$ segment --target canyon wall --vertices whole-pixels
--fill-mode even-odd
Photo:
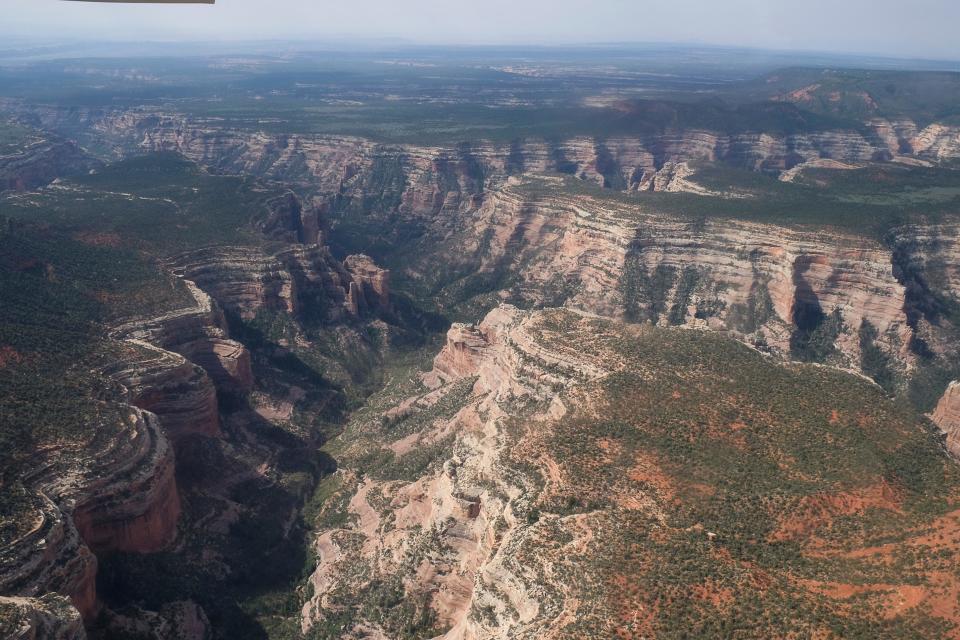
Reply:
[[[0,629],[0,633],[6,632],[8,640],[83,640],[87,637],[80,616],[67,600],[55,594],[49,594],[40,598],[10,597],[0,597],[0,615],[6,624]]]
[[[955,456],[960,458],[960,382],[956,381],[950,383],[930,417],[933,422],[946,434],[946,444],[949,451]]]
[[[463,383],[469,383],[467,395],[450,409],[451,418],[428,423],[426,429],[392,442],[389,434],[381,445],[401,458],[419,450],[429,450],[453,436],[456,444],[439,448],[437,464],[413,482],[354,478],[345,470],[341,486],[355,488],[347,508],[356,525],[322,531],[317,540],[318,566],[310,580],[313,594],[302,610],[305,633],[336,609],[340,590],[361,588],[363,576],[395,576],[409,599],[435,612],[437,626],[450,629],[443,638],[518,637],[549,625],[549,620],[561,614],[556,598],[562,586],[519,567],[517,549],[535,542],[535,528],[522,526],[536,496],[538,480],[509,465],[503,458],[506,426],[523,406],[525,419],[533,423],[562,417],[566,409],[556,394],[576,382],[591,380],[605,373],[603,364],[579,353],[574,345],[543,344],[541,317],[506,305],[491,311],[479,325],[454,324],[431,372],[424,374],[424,393],[405,400],[397,407],[407,417],[434,410]],[[475,613],[481,608],[495,612],[486,625]]]
[[[720,161],[746,169],[777,173],[817,159],[849,163],[877,161],[942,162],[960,158],[960,127],[934,123],[922,127],[908,119],[870,119],[855,130],[829,130],[786,134],[762,132],[730,134],[707,130],[669,130],[641,135],[600,138],[576,137],[558,141],[522,139],[507,143],[477,141],[447,146],[383,144],[356,137],[300,134],[272,134],[224,127],[219,121],[188,117],[177,113],[145,109],[120,111],[106,109],[68,110],[37,106],[26,107],[9,101],[5,107],[42,128],[64,131],[91,130],[114,144],[118,154],[131,147],[159,151],[174,151],[218,172],[259,176],[333,193],[362,181],[380,183],[399,193],[402,183],[415,188],[433,181],[433,195],[404,197],[403,204],[410,209],[454,207],[481,196],[486,182],[524,173],[560,172],[620,190],[655,190],[666,166],[695,161]]]
[[[128,134],[143,148],[176,151],[202,164],[233,173],[264,175],[288,181],[304,175],[321,188],[330,187],[373,163],[396,154],[409,164],[410,183],[416,183],[417,173],[425,171],[443,172],[452,165],[475,165],[484,175],[555,172],[572,174],[608,186],[633,190],[649,188],[654,176],[665,164],[701,160],[722,161],[754,170],[781,171],[818,157],[852,163],[908,157],[937,162],[960,157],[960,127],[932,124],[922,128],[908,120],[870,120],[858,131],[840,130],[793,134],[749,133],[729,135],[705,130],[672,131],[635,137],[573,138],[556,143],[529,139],[505,144],[475,142],[452,148],[405,145],[385,146],[350,137],[252,134],[212,127],[174,115],[124,114],[113,120],[106,118],[97,125],[110,132]]]
[[[68,175],[84,172],[100,166],[100,162],[85,154],[76,142],[64,140],[37,139],[26,142],[21,150],[7,155],[0,155],[0,193],[7,190],[20,191],[29,190],[44,186],[56,179]]]
[[[913,333],[906,314],[908,290],[895,271],[891,249],[880,242],[851,234],[798,229],[727,219],[711,219],[695,222],[646,211],[625,203],[571,194],[552,181],[534,179],[519,181],[491,194],[480,208],[459,218],[460,227],[448,251],[432,259],[454,265],[465,256],[476,261],[477,273],[507,274],[495,283],[501,298],[518,298],[537,305],[567,305],[603,315],[664,324],[695,326],[729,332],[774,351],[789,355],[792,341],[804,322],[822,323],[836,311],[843,325],[833,338],[842,366],[859,369],[861,357],[860,331],[867,321],[877,335],[872,339],[906,372],[914,361],[909,346]],[[429,272],[429,266],[417,266],[419,271]]]
[[[174,273],[193,282],[225,308],[245,319],[252,319],[261,310],[284,312],[297,316],[310,315],[329,324],[352,317],[359,317],[371,310],[389,310],[389,273],[377,267],[365,256],[350,256],[342,263],[334,258],[327,247],[315,244],[293,244],[271,253],[257,247],[211,247],[188,252],[171,258],[169,263]]]
[[[29,516],[34,519],[31,528],[6,545],[0,554],[0,584],[4,592],[37,598],[53,590],[67,596],[86,621],[91,621],[100,608],[95,585],[97,561],[92,551],[156,551],[170,542],[175,534],[180,505],[173,469],[173,452],[156,416],[128,405],[118,405],[106,415],[115,417],[91,434],[90,441],[66,455],[61,451],[44,451],[23,482],[33,490],[33,507]]]

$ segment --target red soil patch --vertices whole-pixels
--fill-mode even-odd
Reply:
[[[832,425],[837,425],[840,421],[840,413],[835,409],[832,410],[829,418],[829,423]]]
[[[899,499],[894,490],[884,482],[864,488],[845,492],[823,493],[805,497],[790,513],[781,518],[778,529],[770,536],[772,541],[794,540],[808,536],[818,529],[829,526],[834,518],[861,513],[872,507],[896,512],[900,512]]]
[[[856,596],[868,596],[875,602],[884,618],[892,619],[902,615],[922,605],[928,608],[933,616],[956,622],[960,620],[957,599],[957,581],[954,577],[942,572],[928,574],[929,584],[923,585],[875,583],[869,584],[852,584],[806,580],[798,580],[799,584],[812,593],[825,596],[842,604]],[[863,603],[859,598],[856,603],[849,603],[849,606],[863,607]]]
[[[111,232],[95,232],[85,231],[74,235],[74,239],[85,244],[93,246],[119,247],[123,243],[119,234]]]
[[[674,484],[672,478],[664,472],[654,457],[649,454],[641,452],[635,456],[635,464],[628,472],[629,479],[635,482],[652,486],[663,500],[671,500],[675,494]]]
[[[713,581],[709,580],[707,582],[692,587],[690,592],[692,597],[696,599],[711,603],[714,607],[721,608],[725,608],[734,602],[734,590],[728,587],[722,587]]]
[[[909,547],[953,551],[960,558],[960,509],[949,513],[923,526],[917,531],[915,536],[909,538],[902,542],[896,542],[870,547],[864,547],[850,551],[834,551],[822,548],[812,551],[814,555],[821,557],[868,558],[876,556],[883,557],[890,557],[899,550]]]
[[[654,625],[658,612],[658,607],[656,602],[648,604],[643,602],[635,581],[626,575],[619,574],[613,576],[610,581],[612,587],[611,592],[616,595],[617,619],[619,623],[616,633],[618,638],[653,638]],[[630,629],[624,629],[628,624]]]
[[[19,364],[25,361],[26,358],[16,350],[9,346],[2,346],[0,349],[0,367],[4,367],[10,364]]]

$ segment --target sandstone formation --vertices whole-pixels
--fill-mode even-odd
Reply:
[[[361,567],[369,566],[390,575],[395,571],[404,582],[416,575],[412,590],[432,594],[428,600],[443,627],[451,627],[445,638],[492,637],[478,629],[470,611],[483,607],[514,611],[517,617],[498,617],[499,637],[517,637],[517,630],[559,613],[544,595],[545,586],[528,582],[528,577],[519,574],[510,553],[528,534],[519,532],[517,510],[529,508],[529,478],[501,466],[499,429],[518,406],[538,407],[530,419],[535,421],[563,415],[565,410],[554,394],[576,381],[586,381],[603,374],[603,364],[583,358],[572,345],[545,347],[539,336],[544,329],[539,318],[506,305],[492,311],[478,326],[456,325],[449,332],[446,346],[436,358],[434,370],[425,376],[428,392],[403,404],[412,412],[428,410],[461,381],[474,381],[469,397],[450,420],[436,423],[413,441],[388,445],[403,453],[438,442],[447,432],[457,434],[455,452],[438,471],[410,483],[365,480],[354,494],[348,509],[358,517],[358,529],[324,531],[317,540],[318,566],[311,580],[314,594],[303,609],[305,631],[330,610],[338,587]],[[427,555],[418,566],[407,561],[424,542],[424,532],[439,536],[448,552],[439,556]],[[391,512],[388,526],[371,504],[383,504],[385,498]],[[374,503],[368,498],[375,493],[381,497]]]
[[[175,443],[188,436],[197,435],[216,437],[220,432],[216,390],[205,370],[177,354],[155,347],[147,342],[131,342],[127,351],[129,355],[108,370],[108,374],[129,390],[132,404],[155,414],[160,418],[165,432]]]
[[[260,310],[283,312],[295,315],[308,314],[330,323],[350,317],[359,317],[369,311],[389,311],[389,274],[376,268],[367,257],[354,257],[343,264],[336,260],[325,246],[310,244],[295,244],[273,253],[255,247],[210,247],[175,256],[170,261],[174,273],[194,282],[226,309],[248,319],[255,317]]]
[[[269,238],[290,243],[311,244],[324,244],[323,233],[323,220],[319,210],[311,207],[305,207],[299,198],[293,192],[289,192],[268,202],[266,215],[263,219],[255,221],[254,226],[264,235]]]
[[[100,163],[86,155],[75,142],[38,138],[28,141],[19,152],[8,155],[0,155],[0,192],[8,190],[23,191],[37,188],[48,184],[59,177],[82,172],[97,167]]]
[[[601,141],[589,138],[575,138],[558,143],[530,140],[508,146],[479,142],[453,149],[399,146],[394,153],[413,170],[407,172],[409,183],[416,183],[416,173],[430,171],[435,173],[470,172],[471,166],[481,167],[486,174],[555,171],[569,173],[599,183],[631,189],[644,189],[666,163],[721,160],[746,168],[771,171],[785,170],[816,157],[852,163],[906,156],[935,161],[960,157],[960,128],[936,124],[921,128],[907,120],[891,122],[876,118],[866,123],[867,134],[842,130],[784,135],[763,133],[726,135],[704,130],[670,131],[642,138],[616,137]],[[106,130],[134,134],[142,147],[158,150],[175,150],[200,163],[233,173],[251,173],[289,180],[305,169],[314,183],[322,187],[347,178],[387,154],[367,141],[344,137],[270,136],[210,128],[175,116],[122,114],[119,122],[100,121]]]
[[[482,207],[462,217],[456,254],[444,253],[439,259],[456,263],[458,256],[478,256],[480,273],[504,270],[516,277],[522,298],[549,306],[566,303],[591,312],[663,324],[702,326],[733,332],[786,354],[798,315],[814,309],[825,315],[839,311],[845,328],[837,337],[837,347],[851,367],[860,366],[859,330],[865,319],[877,330],[879,344],[908,368],[912,358],[907,346],[913,333],[905,313],[907,290],[894,271],[890,249],[875,241],[847,234],[799,230],[765,224],[719,219],[693,223],[608,200],[572,195],[546,181],[532,179],[536,189],[518,182],[490,195]]]
[[[218,172],[262,176],[331,193],[365,182],[368,189],[375,182],[395,190],[405,184],[413,188],[433,185],[433,195],[408,193],[402,203],[410,209],[456,207],[476,202],[486,182],[510,175],[551,171],[573,175],[614,189],[649,190],[663,182],[662,169],[669,165],[699,161],[721,161],[751,170],[780,172],[817,159],[851,163],[875,161],[941,162],[960,158],[960,127],[935,123],[922,127],[907,118],[892,119],[872,118],[863,124],[862,130],[830,130],[785,134],[758,132],[727,134],[706,130],[669,130],[632,137],[573,138],[557,142],[531,139],[502,144],[479,141],[448,147],[380,144],[355,137],[254,132],[224,128],[218,123],[150,109],[126,111],[96,110],[61,111],[53,108],[32,107],[26,110],[29,118],[50,129],[89,127],[117,143],[118,150],[131,145],[150,150],[175,151]],[[305,241],[314,241],[311,224],[304,224]]]
[[[776,441],[814,419],[829,425],[825,432],[859,438],[866,424],[879,431],[899,411],[880,391],[856,378],[821,367],[779,364],[746,348],[712,350],[731,343],[712,332],[629,325],[570,310],[523,311],[501,304],[476,325],[454,324],[420,390],[386,410],[380,423],[359,415],[343,436],[344,459],[325,509],[333,513],[316,535],[317,564],[302,614],[304,632],[341,623],[341,638],[398,637],[387,612],[402,612],[404,623],[447,640],[564,637],[657,637],[662,631],[687,630],[692,618],[667,616],[651,604],[676,600],[726,619],[739,597],[780,589],[847,617],[851,590],[797,577],[793,560],[774,561],[757,574],[754,561],[741,562],[734,538],[742,524],[718,513],[722,531],[686,519],[691,501],[705,503],[710,514],[726,488],[704,483],[717,469],[698,466],[721,455],[740,460],[748,443],[741,430],[758,429]],[[796,501],[797,513],[758,511],[758,518],[782,524],[772,535],[804,532],[797,549],[845,577],[851,562],[873,567],[877,554],[949,544],[929,532],[954,531],[956,510],[923,525],[905,527],[907,541],[875,545],[872,536],[830,535],[834,520],[873,517],[878,509],[894,520],[904,517],[901,490],[886,482],[883,468],[867,463],[872,472],[851,479],[853,490],[840,490],[830,481],[812,480],[819,489]],[[903,600],[908,585],[885,573],[852,592],[889,599],[899,617],[944,602],[936,616],[953,619],[960,607],[940,598],[948,582],[921,587]],[[849,394],[869,393],[885,414],[867,417],[875,407],[859,409],[816,394],[843,383],[858,388]],[[775,380],[744,385],[728,368],[744,365],[741,357],[764,366]],[[806,465],[775,449],[762,477],[785,464],[787,475]],[[624,416],[637,412],[636,397],[653,394],[638,421],[651,431],[623,426]],[[806,416],[793,406],[768,407],[764,395],[776,401],[803,393]],[[924,430],[915,416],[905,432],[892,427],[882,437],[913,437]],[[691,569],[713,559],[729,573]],[[666,437],[655,426],[663,420],[681,433]],[[661,349],[666,340],[688,344],[682,352]],[[774,619],[771,624],[781,631],[794,626],[794,621]],[[698,585],[672,588],[665,575]],[[757,478],[750,474],[741,488],[749,492]],[[811,451],[809,442],[795,441],[796,451]],[[359,461],[362,474],[350,468],[349,461]],[[650,445],[664,436],[671,444]],[[630,586],[643,575],[643,587]]]
[[[87,637],[80,616],[67,600],[55,594],[49,594],[39,598],[9,597],[0,597],[0,617],[4,624],[0,626],[0,633],[6,633],[7,640],[83,640]]]
[[[689,162],[718,160],[758,171],[785,171],[801,165],[828,166],[896,159],[937,162],[960,156],[960,132],[940,124],[921,128],[907,120],[871,119],[862,132],[828,131],[780,136],[766,133],[727,135],[695,130],[666,132],[645,138],[573,139],[557,142],[522,140],[504,146],[481,141],[449,148],[408,145],[385,145],[350,137],[261,134],[227,129],[174,114],[145,111],[72,113],[71,117],[119,139],[146,149],[176,151],[216,171],[257,175],[301,185],[317,195],[308,206],[291,194],[273,201],[265,218],[257,223],[263,233],[293,245],[279,252],[237,247],[206,248],[173,258],[175,272],[195,282],[229,310],[251,319],[260,309],[319,314],[327,319],[362,315],[374,296],[380,309],[387,309],[383,286],[362,269],[338,264],[322,246],[309,244],[322,238],[322,210],[345,218],[362,213],[386,221],[387,213],[399,211],[407,224],[421,224],[431,231],[434,254],[414,257],[422,274],[439,271],[437,266],[479,256],[482,272],[519,277],[520,295],[548,305],[567,302],[598,313],[731,330],[780,352],[788,352],[798,323],[814,325],[837,310],[844,328],[836,337],[840,366],[860,367],[862,321],[867,320],[881,350],[895,360],[898,375],[913,367],[909,346],[919,325],[906,310],[913,292],[885,245],[849,235],[809,232],[766,225],[711,220],[700,227],[632,207],[565,193],[561,188],[533,197],[510,176],[559,171],[615,189],[704,191],[689,179]],[[53,127],[62,115],[52,111],[38,116]],[[624,300],[624,280],[632,289]]]
[[[219,305],[192,281],[186,279],[184,283],[195,302],[194,306],[167,313],[159,317],[132,321],[113,331],[114,338],[149,344],[154,348],[172,352],[201,367],[221,391],[245,393],[251,389],[253,382],[249,353],[243,345],[229,338],[226,321]]]
[[[353,314],[359,316],[367,313],[371,310],[389,311],[391,307],[390,298],[390,272],[377,266],[371,258],[365,255],[351,255],[344,260],[343,265],[347,272],[352,276],[347,303]]]
[[[945,433],[947,449],[955,456],[960,457],[960,382],[955,381],[950,384],[931,415],[931,420]]]
[[[80,456],[69,458],[56,451],[48,452],[49,459],[37,461],[24,481],[35,493],[33,514],[34,523],[30,530],[13,540],[0,551],[0,588],[6,592],[35,598],[52,591],[68,596],[85,620],[91,620],[99,608],[95,583],[97,560],[91,551],[155,551],[167,544],[175,534],[180,505],[173,469],[173,453],[156,417],[131,406],[120,405],[109,413],[118,422],[101,427],[79,452]]]

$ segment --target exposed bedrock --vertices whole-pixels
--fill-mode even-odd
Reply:
[[[269,238],[290,243],[311,244],[323,244],[323,231],[324,223],[321,210],[305,204],[291,191],[268,202],[266,214],[262,219],[256,221],[254,225],[259,231]]]
[[[947,447],[954,456],[960,458],[960,382],[954,380],[947,388],[930,417],[935,424],[945,433]]]
[[[775,350],[788,352],[792,333],[818,315],[840,314],[844,326],[835,338],[837,347],[850,366],[858,367],[861,353],[859,331],[866,320],[877,332],[876,342],[908,368],[913,358],[908,346],[912,333],[905,311],[906,289],[895,274],[891,250],[880,242],[847,234],[789,229],[773,225],[718,219],[696,223],[640,211],[628,205],[555,191],[545,196],[531,196],[519,185],[495,192],[477,211],[464,216],[456,253],[434,259],[456,263],[458,256],[479,256],[480,272],[507,271],[515,280],[514,292],[536,304],[566,304],[609,316],[625,315],[629,320],[707,327],[761,340]]]
[[[311,579],[313,595],[302,610],[305,631],[324,618],[338,589],[361,587],[353,580],[364,575],[397,575],[412,602],[424,598],[436,616],[438,626],[450,629],[443,638],[516,637],[561,613],[554,586],[517,565],[517,549],[534,541],[537,536],[526,515],[537,498],[537,481],[522,471],[504,466],[504,427],[520,406],[527,409],[523,419],[536,422],[562,416],[567,408],[557,399],[557,392],[579,381],[594,379],[604,374],[603,364],[584,357],[572,344],[543,344],[541,316],[504,305],[492,310],[479,325],[453,325],[432,371],[424,376],[429,392],[400,403],[407,413],[427,409],[463,381],[474,380],[470,395],[450,419],[436,420],[410,444],[409,438],[382,445],[402,455],[421,446],[428,446],[450,433],[457,439],[438,468],[413,481],[379,481],[370,477],[358,483],[348,507],[357,526],[323,531],[317,539],[318,565]],[[412,551],[437,543],[444,553],[425,553],[412,565],[406,562]],[[497,636],[483,627],[485,620],[496,619]],[[481,609],[491,612],[484,616],[473,615]]]
[[[249,353],[243,345],[229,338],[226,321],[219,305],[193,282],[187,279],[185,283],[195,302],[194,306],[167,313],[155,318],[135,320],[115,329],[113,333],[116,338],[144,342],[160,349],[173,352],[202,367],[220,390],[230,392],[246,392],[252,388],[253,382]]]
[[[28,143],[22,151],[8,155],[0,155],[0,192],[7,190],[20,191],[34,189],[46,185],[60,177],[85,171],[100,165],[100,163],[86,155],[74,141],[56,141],[43,139]]]
[[[960,224],[931,224],[927,225],[907,225],[891,231],[889,240],[893,253],[894,274],[903,284],[906,291],[905,311],[907,319],[915,334],[913,349],[928,356],[953,352],[958,348],[953,331],[958,320],[957,310],[960,306]]]
[[[351,275],[352,279],[348,302],[355,315],[362,315],[374,310],[389,311],[391,307],[390,296],[390,272],[377,266],[375,262],[368,256],[360,254],[348,256],[343,263],[344,268]]]
[[[0,597],[0,615],[8,625],[3,629],[10,632],[6,640],[84,640],[86,636],[81,617],[65,598],[56,594],[48,594],[39,598],[15,597]]]
[[[110,376],[129,390],[131,404],[158,415],[168,437],[176,443],[188,436],[197,435],[215,437],[220,435],[220,429],[216,389],[206,371],[178,354],[158,348],[146,342],[129,340],[127,354],[123,359],[107,371]]]
[[[170,542],[175,534],[180,511],[180,504],[174,473],[173,452],[167,440],[158,428],[158,419],[152,413],[143,412],[138,415],[146,426],[143,438],[138,436],[133,449],[126,454],[130,461],[113,479],[106,481],[90,473],[87,488],[90,497],[77,503],[73,513],[74,521],[82,539],[96,553],[112,551],[149,552],[160,550]]]
[[[93,552],[127,551],[146,552],[159,550],[173,539],[181,510],[173,469],[173,453],[156,416],[131,406],[123,406],[120,424],[98,429],[77,453],[68,458],[55,451],[44,453],[47,459],[39,460],[24,480],[34,493],[33,526],[0,550],[0,590],[22,596],[39,597],[52,591],[66,595],[87,622],[100,610],[95,585],[97,562]]]
[[[351,256],[343,264],[335,259],[326,247],[318,245],[292,245],[271,254],[257,247],[213,247],[187,252],[170,260],[174,272],[194,282],[226,309],[248,319],[262,310],[282,311],[297,316],[308,315],[331,322],[362,315],[367,311],[389,310],[389,273],[379,269],[366,256]]]
[[[122,146],[137,146],[145,149],[175,151],[216,171],[259,175],[292,183],[303,183],[327,192],[337,192],[362,180],[379,183],[402,197],[403,204],[413,210],[451,208],[469,205],[482,195],[484,183],[501,176],[552,171],[571,174],[616,189],[651,189],[658,171],[667,164],[718,159],[747,169],[777,172],[817,159],[856,162],[905,158],[938,162],[960,157],[960,127],[935,123],[922,127],[907,119],[871,119],[857,129],[780,134],[757,131],[730,135],[708,130],[667,130],[659,133],[601,138],[579,137],[558,141],[527,139],[497,144],[484,141],[445,147],[414,145],[385,145],[354,137],[254,132],[229,129],[178,114],[155,111],[62,110],[33,107],[26,109],[28,116],[42,126],[55,129],[90,127]],[[305,224],[306,241],[315,241]]]

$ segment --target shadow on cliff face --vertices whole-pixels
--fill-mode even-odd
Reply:
[[[172,602],[187,600],[200,604],[209,620],[213,638],[259,640],[274,636],[277,629],[268,629],[270,619],[282,627],[293,625],[300,605],[296,589],[312,571],[315,563],[310,548],[309,530],[299,515],[305,501],[320,478],[336,470],[336,462],[327,454],[317,450],[317,441],[284,430],[259,415],[244,401],[224,416],[225,440],[197,436],[184,445],[177,464],[185,513],[175,548],[158,554],[116,554],[102,558],[97,590],[112,610],[121,612],[133,605],[156,612]],[[107,620],[102,620],[100,631],[94,630],[93,637],[111,637]]]
[[[960,378],[960,334],[960,305],[949,293],[943,261],[931,260],[925,257],[941,253],[941,239],[933,238],[921,243],[908,234],[899,234],[894,231],[885,238],[890,246],[893,275],[905,290],[904,313],[911,332],[909,348],[918,358],[918,366],[909,380],[908,395],[913,405],[924,411],[931,411],[951,381]]]
[[[277,423],[260,414],[248,395],[220,389],[218,394],[223,438],[193,436],[178,445],[177,474],[183,505],[183,516],[176,544],[170,550],[154,554],[115,554],[101,558],[98,590],[109,609],[122,614],[134,607],[156,612],[175,602],[187,600],[199,604],[208,619],[213,638],[258,640],[285,634],[295,638],[296,617],[300,604],[297,588],[314,570],[309,529],[299,514],[320,479],[336,470],[336,462],[319,448],[345,418],[348,407],[345,389],[327,379],[291,351],[281,348],[254,327],[241,325],[234,334],[250,349],[257,393],[276,401],[287,401],[290,387],[306,390],[296,406],[301,417]],[[91,632],[93,638],[114,638],[117,626],[105,615]]]
[[[815,262],[814,256],[799,256],[793,266],[794,299],[792,310],[792,317],[794,328],[790,338],[790,346],[791,356],[798,360],[812,362],[823,362],[836,352],[835,342],[843,328],[842,317],[837,308],[830,314],[825,313],[815,292],[804,276]]]
[[[921,250],[913,243],[900,241],[893,248],[891,260],[893,275],[905,289],[904,311],[908,325],[912,330],[910,349],[921,358],[929,360],[936,355],[924,338],[919,335],[920,324],[923,320],[934,326],[940,326],[951,310],[949,303],[929,285],[926,265],[914,263],[913,256]]]

